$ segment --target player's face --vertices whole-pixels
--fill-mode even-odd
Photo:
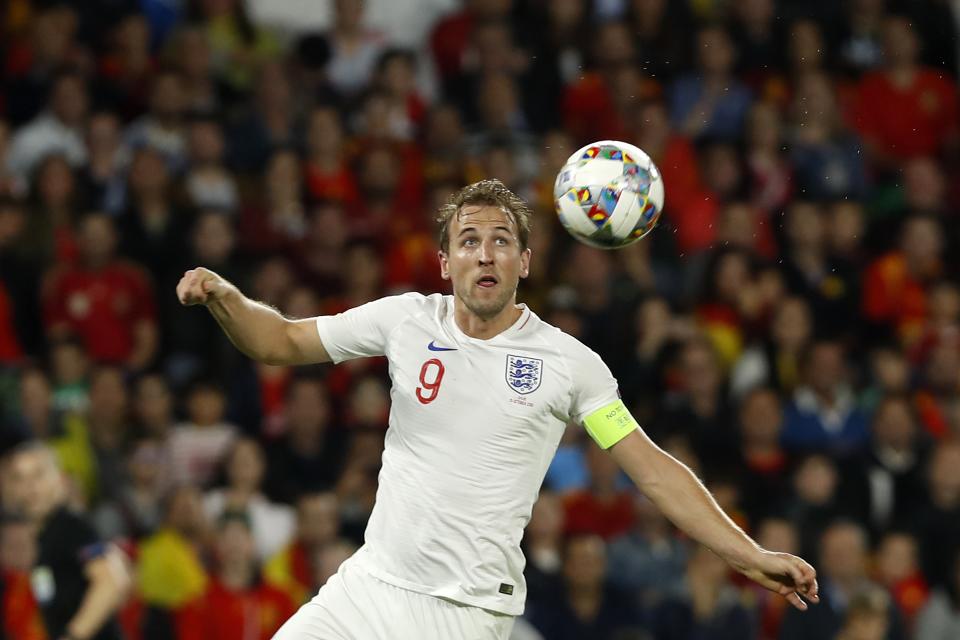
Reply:
[[[442,277],[452,281],[455,296],[473,313],[483,319],[493,318],[514,300],[519,280],[529,274],[530,249],[521,249],[517,227],[513,217],[498,207],[474,205],[463,207],[460,213],[449,222],[449,251],[439,253]]]

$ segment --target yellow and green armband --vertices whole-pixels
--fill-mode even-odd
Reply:
[[[585,417],[583,422],[589,434],[601,448],[608,449],[639,427],[639,426],[621,399],[619,399],[604,406]]]

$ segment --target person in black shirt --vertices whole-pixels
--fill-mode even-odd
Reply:
[[[4,490],[5,508],[35,524],[37,534],[38,557],[30,577],[32,589],[39,606],[50,640],[118,640],[122,637],[114,616],[127,597],[132,581],[123,553],[114,546],[100,542],[92,526],[66,506],[66,493],[60,470],[53,452],[40,442],[27,442],[10,452],[5,465]]]

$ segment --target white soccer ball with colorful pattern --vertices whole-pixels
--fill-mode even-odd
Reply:
[[[618,141],[605,140],[588,144],[572,154],[556,179],[554,193],[557,214],[562,224],[576,239],[597,248],[612,249],[628,245],[640,239],[653,229],[659,219],[664,203],[665,194],[661,174],[648,155],[634,145]]]

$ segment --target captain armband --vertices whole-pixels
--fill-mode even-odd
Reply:
[[[638,428],[638,424],[621,399],[619,399],[593,412],[584,418],[583,423],[589,434],[601,448],[605,449],[609,448]]]

